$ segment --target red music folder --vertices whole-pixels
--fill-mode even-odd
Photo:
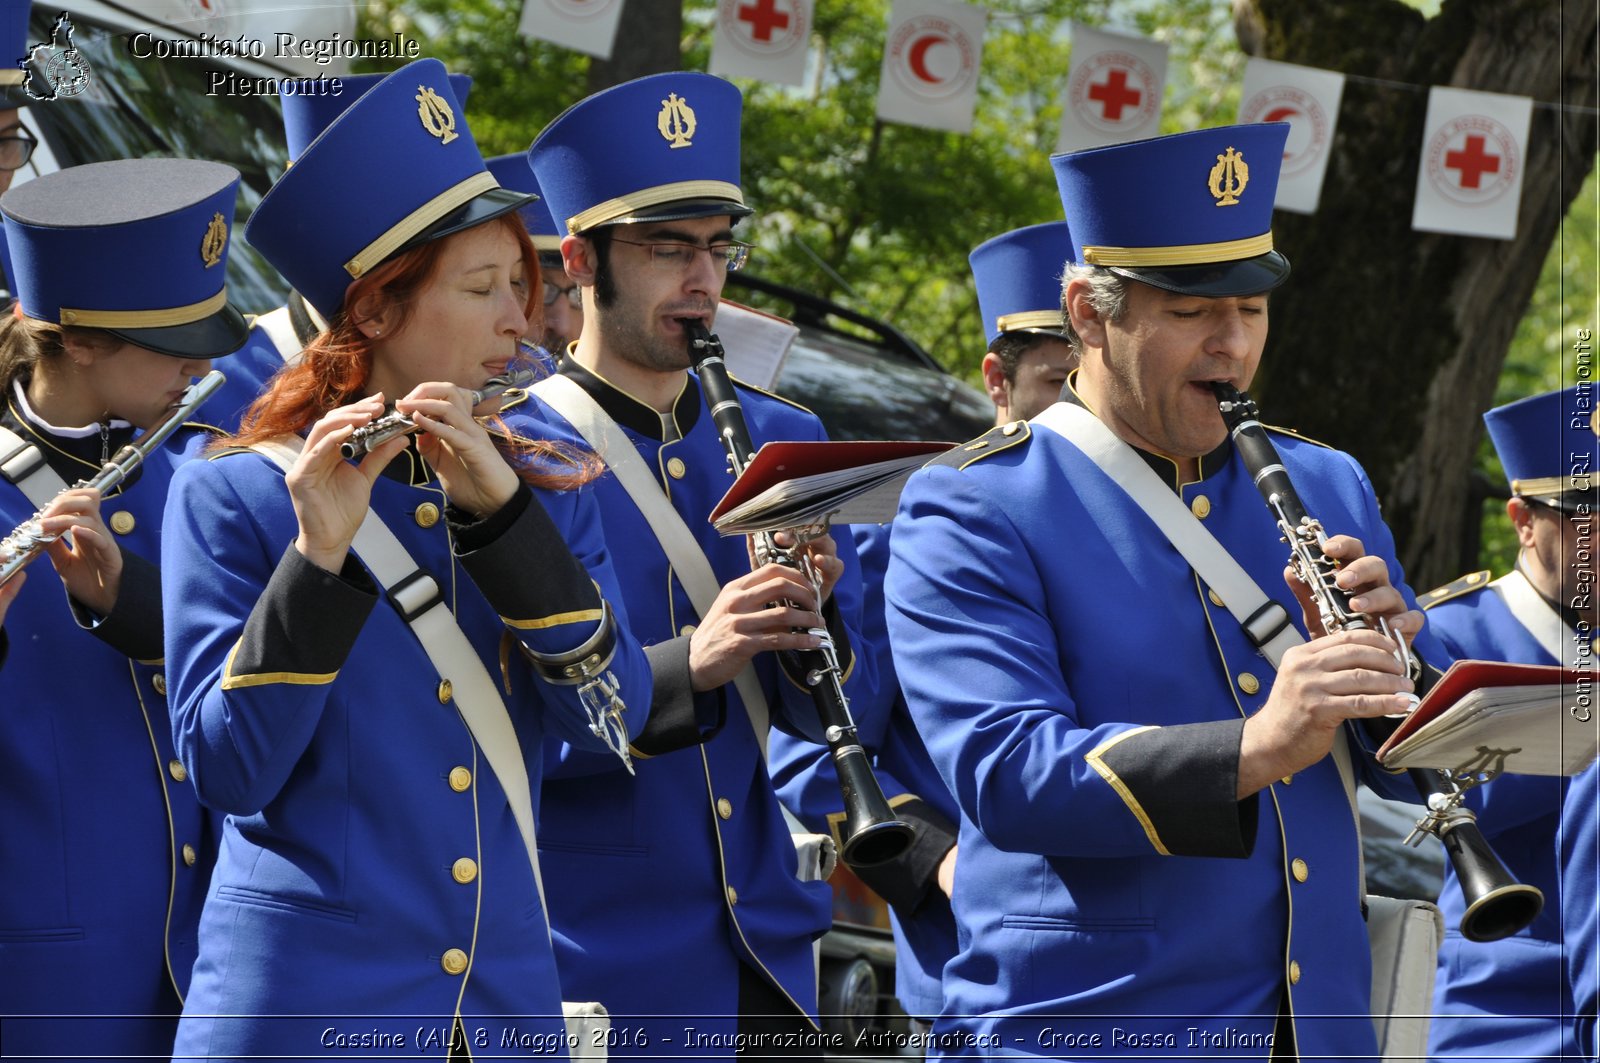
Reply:
[[[1380,748],[1376,759],[1388,769],[1420,767],[1454,770],[1473,765],[1511,773],[1553,776],[1575,774],[1594,760],[1600,743],[1600,718],[1596,713],[1595,672],[1553,666],[1467,660],[1455,662]]]
[[[710,514],[711,523],[723,534],[758,533],[817,523],[883,523],[893,518],[904,481],[927,461],[957,445],[950,442],[896,441],[792,441],[765,443]]]

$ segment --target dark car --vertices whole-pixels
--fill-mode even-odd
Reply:
[[[789,319],[801,329],[783,365],[775,391],[814,410],[833,439],[934,440],[965,441],[993,427],[993,405],[978,389],[955,378],[916,343],[893,326],[814,295],[740,272],[728,275],[726,296]]]

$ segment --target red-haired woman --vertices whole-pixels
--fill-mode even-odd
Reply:
[[[252,407],[227,450],[176,478],[167,517],[168,676],[176,746],[203,800],[228,814],[175,1056],[220,1058],[421,1052],[424,1056],[510,1044],[565,1052],[560,996],[528,830],[544,733],[626,754],[626,730],[640,728],[649,711],[649,667],[602,597],[611,577],[591,499],[574,490],[586,467],[525,443],[517,450],[474,418],[470,395],[514,362],[521,337],[538,328],[538,259],[514,211],[527,200],[494,185],[457,114],[442,65],[426,59],[398,71],[346,110],[262,200],[246,235],[330,324]],[[339,449],[391,404],[419,427],[349,462]]]

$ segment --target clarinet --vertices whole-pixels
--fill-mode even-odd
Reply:
[[[836,768],[845,810],[840,858],[851,867],[865,868],[885,863],[902,855],[916,838],[914,827],[894,817],[859,739],[843,688],[837,650],[826,628],[810,629],[822,641],[820,648],[785,653],[810,688]],[[679,319],[689,337],[689,350],[712,418],[727,453],[731,471],[736,478],[752,461],[755,451],[738,397],[727,372],[720,340],[697,319]],[[752,535],[758,565],[774,561],[804,573],[820,599],[821,578],[803,551],[778,548],[771,532]],[[793,529],[797,547],[808,537],[806,529]]]
[[[101,469],[89,478],[79,481],[66,490],[89,488],[104,493],[118,486],[152,453],[159,447],[208,399],[224,384],[225,376],[219,371],[211,371],[188,388],[163,421],[117,451]],[[44,552],[45,548],[60,537],[43,533],[40,527],[40,513],[36,513],[0,542],[0,586],[4,584]]]
[[[355,428],[350,437],[339,446],[342,457],[351,460],[359,458],[392,438],[417,431],[419,426],[408,416],[396,410],[392,410],[365,425]],[[527,388],[539,379],[542,371],[532,366],[527,366],[490,379],[482,388],[472,392],[472,407],[514,389]]]
[[[1212,384],[1224,422],[1245,466],[1276,519],[1280,533],[1291,549],[1290,566],[1311,592],[1326,632],[1373,629],[1394,641],[1396,659],[1419,686],[1425,681],[1419,661],[1411,652],[1402,635],[1381,618],[1352,611],[1349,596],[1333,582],[1340,566],[1321,549],[1328,538],[1320,522],[1308,515],[1271,440],[1257,419],[1258,409],[1248,395],[1220,381]],[[1538,888],[1516,882],[1484,837],[1472,810],[1461,803],[1467,790],[1493,776],[1490,772],[1463,773],[1436,769],[1409,769],[1408,773],[1429,809],[1406,840],[1407,845],[1417,845],[1426,834],[1439,838],[1453,866],[1467,903],[1459,928],[1466,939],[1482,943],[1508,937],[1530,924],[1542,909],[1544,897]]]

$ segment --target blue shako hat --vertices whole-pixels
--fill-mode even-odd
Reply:
[[[969,256],[985,332],[991,345],[1007,332],[1024,331],[1065,335],[1065,320],[1061,304],[1061,278],[1064,264],[1073,259],[1074,249],[1067,221],[1059,221],[1023,227],[992,238],[974,249]]]
[[[313,140],[360,97],[389,75],[383,74],[339,75],[341,90],[338,94],[312,93],[311,86],[326,87],[327,82],[314,79],[291,80],[284,82],[285,89],[280,96],[288,159],[292,161],[300,157]],[[464,111],[473,78],[463,74],[449,74],[448,79],[457,104]]]
[[[243,315],[226,301],[226,258],[232,231],[239,175],[231,166],[176,157],[104,161],[60,170],[19,185],[0,197],[15,275],[15,293],[25,316],[61,325],[100,328],[139,346],[176,357],[209,358],[237,351],[249,334]]]
[[[1507,477],[1512,494],[1545,503],[1570,513],[1583,501],[1593,505],[1600,486],[1600,469],[1596,469],[1600,427],[1594,386],[1573,386],[1563,390],[1537,395],[1489,410],[1482,416]]]
[[[23,62],[30,55],[29,18],[32,5],[28,0],[0,0],[0,110],[14,110],[28,103],[23,85],[26,75]]]
[[[355,101],[306,150],[264,196],[246,226],[247,239],[318,312],[330,320],[340,311],[348,285],[400,251],[471,227],[527,205],[531,197],[501,188],[486,168],[449,85],[442,63],[424,58],[395,71]]]
[[[520,209],[519,213],[537,251],[558,254],[565,229],[557,225],[545,200],[541,198]],[[542,197],[537,181],[529,165],[526,152],[520,152],[489,158],[485,164],[503,188]]]
[[[738,218],[753,212],[745,206],[740,184],[740,124],[743,96],[730,82],[704,73],[672,72],[635,79],[585,98],[558,116],[538,135],[526,155],[554,219],[574,235],[605,225],[726,215]]]
[[[1265,293],[1281,284],[1290,273],[1287,259],[1272,248],[1271,219],[1288,127],[1288,123],[1260,123],[1210,128],[1050,157],[1067,217],[1070,221],[1077,264],[1103,266],[1120,275],[1177,293],[1211,297],[1242,296]]]

